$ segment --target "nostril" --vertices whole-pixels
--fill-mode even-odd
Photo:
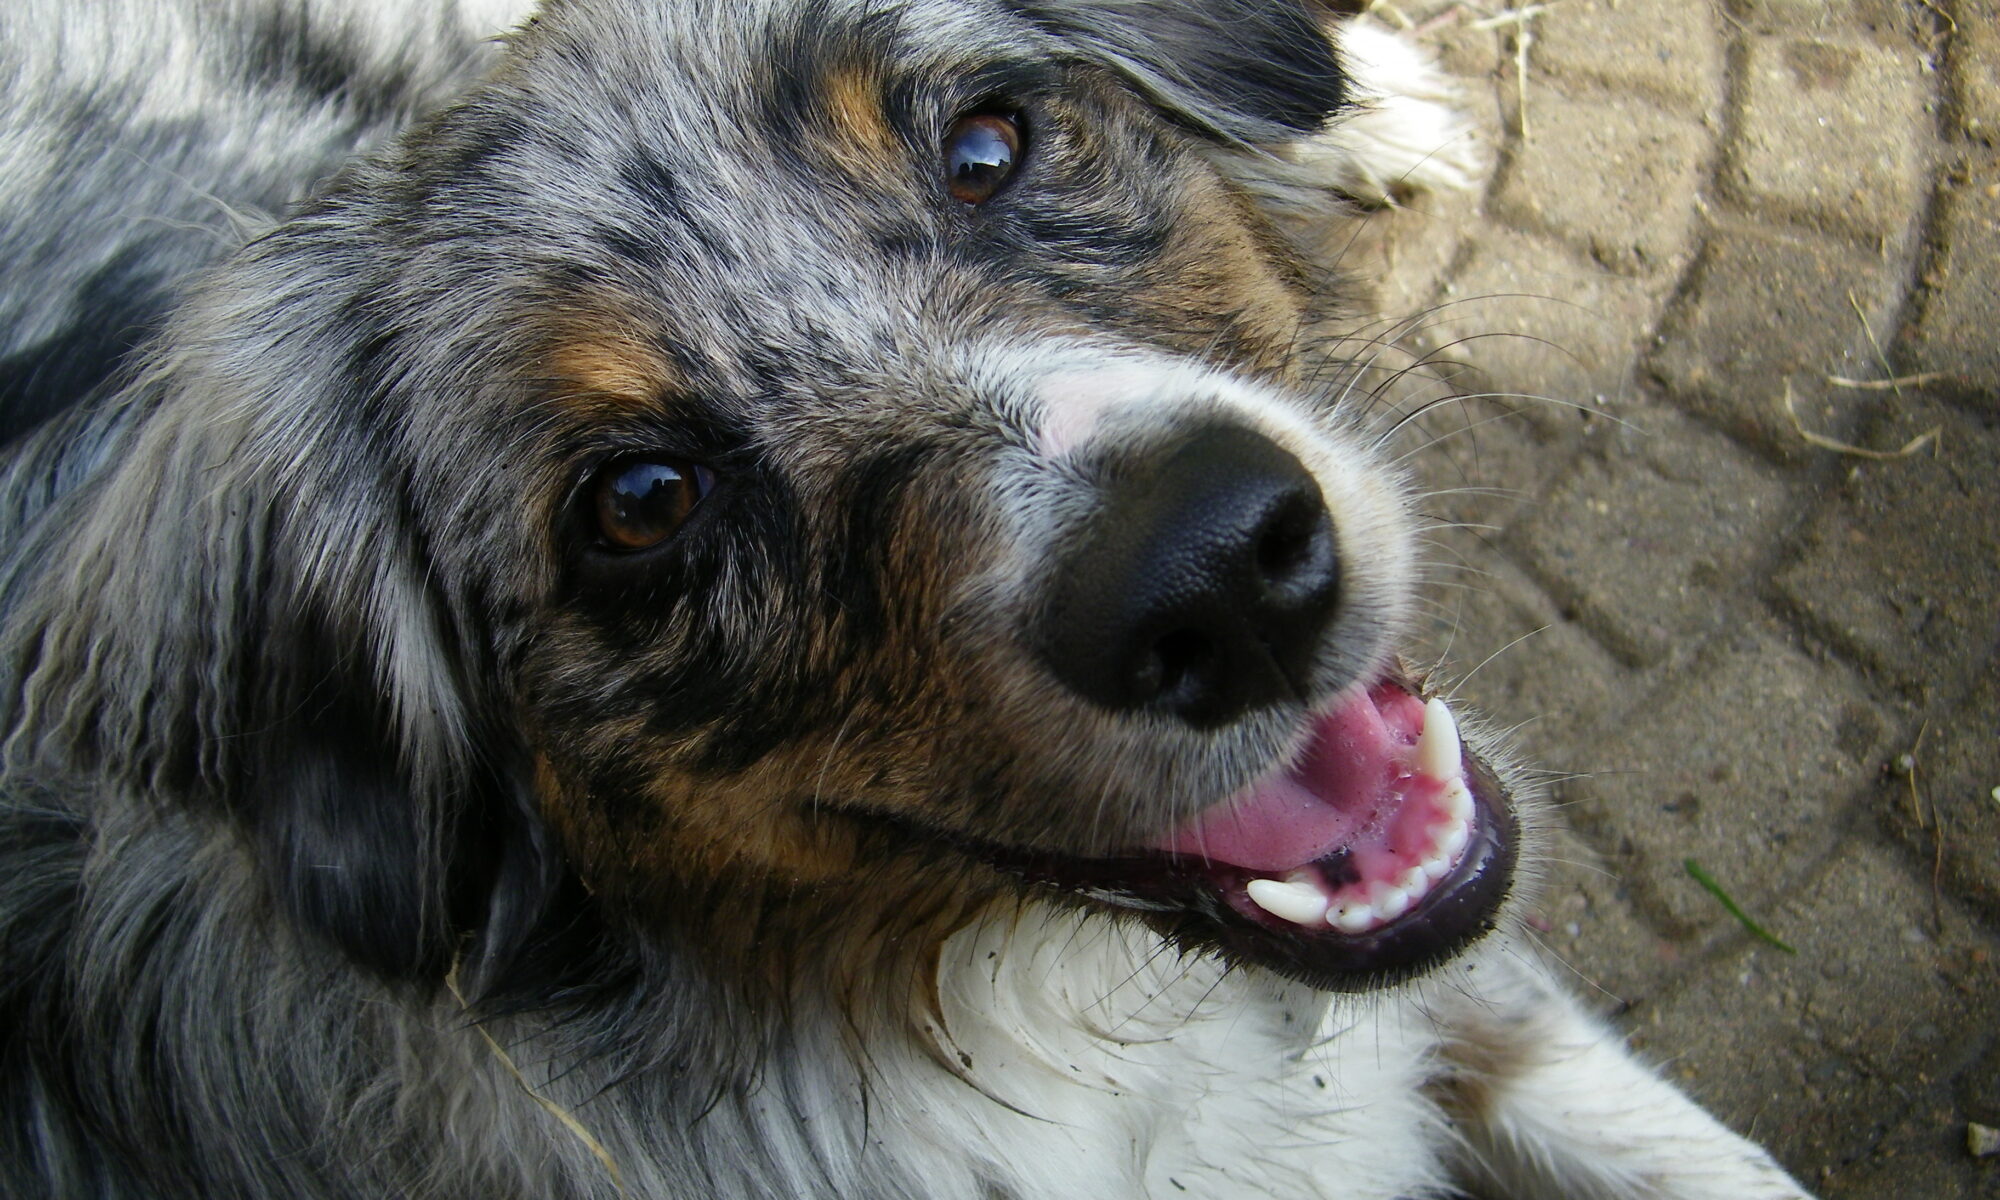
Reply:
[[[1220,657],[1213,638],[1196,630],[1181,628],[1156,639],[1143,658],[1143,664],[1135,683],[1134,694],[1155,701],[1175,702],[1188,698],[1206,688]]]
[[[1329,514],[1318,495],[1291,494],[1267,517],[1255,535],[1254,549],[1256,573],[1267,595],[1278,595],[1297,590],[1315,591],[1333,557],[1332,530]]]

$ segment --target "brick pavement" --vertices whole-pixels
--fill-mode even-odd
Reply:
[[[1549,947],[1574,965],[1647,1052],[1734,1125],[1754,1133],[1825,1197],[2000,1197],[2000,1158],[1976,1160],[1964,1150],[1966,1122],[2000,1125],[2000,241],[2000,0],[1551,0],[1527,21],[1525,95],[1516,54],[1522,25],[1497,1],[1400,0],[1377,15],[1410,20],[1466,84],[1496,161],[1485,191],[1396,213],[1381,249],[1385,312],[1425,315],[1404,343],[1439,358],[1459,392],[1491,393],[1427,417],[1416,456],[1442,527],[1435,644],[1471,675],[1462,690],[1517,732],[1528,757],[1551,768],[1569,830],[1537,916]],[[1755,940],[1683,867],[1692,858],[1797,954]],[[1938,434],[1912,455],[1884,458],[1930,429]]]

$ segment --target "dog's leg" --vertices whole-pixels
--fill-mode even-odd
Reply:
[[[1480,966],[1479,992],[1440,1000],[1436,1006],[1446,1032],[1445,1069],[1436,1084],[1437,1094],[1457,1126],[1466,1150],[1465,1175],[1482,1193],[1532,1200],[1562,1197],[1568,1200],[1799,1200],[1808,1196],[1762,1149],[1731,1131],[1630,1055],[1619,1037],[1585,1012],[1536,968],[1491,959]]]
[[[1387,205],[1417,193],[1468,189],[1481,177],[1485,163],[1477,140],[1461,112],[1459,90],[1422,49],[1398,34],[1364,17],[1339,20],[1330,28],[1351,90],[1353,107],[1330,121],[1325,131],[1296,148],[1301,160],[1322,167],[1326,177],[1337,189],[1366,204]]]

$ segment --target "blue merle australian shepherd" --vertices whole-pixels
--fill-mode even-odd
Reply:
[[[1329,226],[1394,187],[1448,187],[1469,164],[1433,68],[1382,28],[1302,0],[551,0],[531,14],[498,0],[9,0],[0,13],[0,1193],[8,1197],[553,1198],[1740,1197],[1803,1195],[1771,1161],[1633,1062],[1509,938],[1540,838],[1531,788],[1398,657],[1417,577],[1412,509],[1340,323],[1358,294],[1323,253]]]

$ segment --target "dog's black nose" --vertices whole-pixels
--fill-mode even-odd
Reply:
[[[1256,707],[1303,694],[1317,644],[1338,602],[1340,571],[1333,523],[1317,482],[1296,458],[1267,438],[1241,426],[1208,423],[1133,462],[1120,462],[1102,488],[1104,501],[1057,567],[1042,618],[1041,652],[1058,679],[1080,695],[1111,710],[1151,709],[1203,727],[1225,723]]]

